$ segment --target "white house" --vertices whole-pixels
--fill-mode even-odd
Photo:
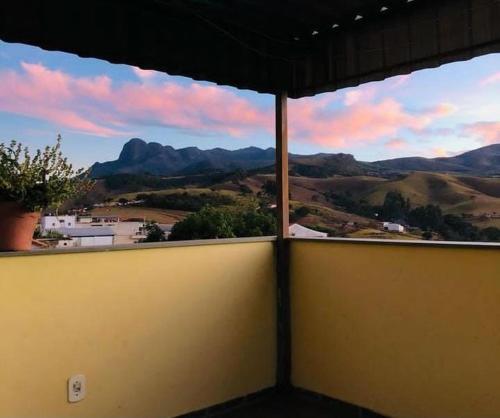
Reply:
[[[405,227],[402,225],[397,223],[385,222],[383,224],[383,229],[390,232],[397,232],[401,233],[405,232]]]
[[[87,227],[85,228],[82,227],[78,228],[63,228],[53,229],[54,231],[63,235],[65,239],[60,240],[58,247],[83,247],[106,246],[110,246],[114,244],[115,232],[109,227]]]
[[[76,228],[76,216],[70,215],[62,215],[60,216],[48,215],[46,216],[42,216],[40,220],[40,226],[42,232],[49,230],[60,228]]]
[[[83,224],[91,224],[93,219],[91,214],[82,214],[80,215],[79,215],[77,219],[78,223]]]
[[[328,234],[324,232],[320,232],[303,226],[299,224],[296,223],[289,226],[289,233],[291,237],[314,238],[325,238],[329,235]]]
[[[119,222],[115,223],[110,223],[106,225],[113,230],[115,234],[115,239],[114,241],[115,245],[130,244],[137,243],[141,239],[146,237],[143,232],[144,222]]]

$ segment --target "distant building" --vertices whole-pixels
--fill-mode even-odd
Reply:
[[[328,237],[328,234],[324,232],[320,232],[303,226],[299,224],[296,223],[289,226],[289,233],[291,237],[312,238],[324,238]]]
[[[42,216],[40,220],[40,225],[42,233],[43,232],[54,229],[59,228],[76,228],[76,216],[72,215],[62,215],[60,216],[48,215],[46,216]]]
[[[405,227],[402,225],[397,223],[387,222],[383,222],[383,229],[386,231],[391,232],[395,232],[404,233],[405,231]]]
[[[114,243],[115,232],[109,227],[97,227],[64,228],[52,229],[65,237],[59,241],[58,248],[77,247],[112,246]]]
[[[112,229],[115,233],[115,237],[114,244],[117,245],[132,244],[138,242],[146,237],[143,230],[144,222],[128,222],[130,221],[122,222],[123,221],[115,223],[107,223],[107,226]]]
[[[93,219],[91,214],[80,214],[77,219],[78,223],[83,224],[91,224]]]
[[[106,215],[98,216],[98,215],[92,217],[92,223],[116,223],[120,221],[120,218],[117,216],[110,216]]]

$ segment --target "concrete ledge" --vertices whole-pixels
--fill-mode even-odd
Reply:
[[[84,247],[76,248],[37,250],[10,252],[0,252],[0,257],[37,256],[61,254],[67,254],[99,252],[141,250],[162,248],[185,247],[209,245],[239,244],[244,243],[267,242],[274,242],[278,239],[274,236],[260,237],[237,238],[177,241],[171,241],[155,243],[146,243],[95,247]],[[482,249],[487,248],[500,249],[500,243],[488,242],[466,242],[444,241],[405,240],[363,239],[349,238],[287,238],[290,242],[299,241],[326,243],[359,244],[380,245],[407,246],[445,247],[450,248],[471,248]]]
[[[416,246],[435,247],[458,248],[471,248],[482,249],[487,248],[500,249],[500,243],[490,242],[467,242],[445,241],[408,240],[396,240],[374,239],[341,238],[288,238],[292,241],[300,241],[324,243],[353,244],[385,245],[400,246]]]
[[[154,249],[162,248],[185,247],[212,245],[237,244],[261,242],[275,242],[277,237],[271,236],[266,237],[233,238],[225,239],[191,240],[187,241],[172,241],[153,243],[144,243],[110,246],[90,247],[86,247],[59,249],[45,249],[25,251],[0,252],[0,257],[36,256],[67,254],[98,252],[123,251],[137,250]]]

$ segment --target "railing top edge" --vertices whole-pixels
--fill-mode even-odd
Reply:
[[[11,252],[0,252],[0,258],[5,257],[19,257],[70,254],[107,252],[170,248],[201,246],[235,244],[265,242],[276,242],[278,237],[272,236],[260,237],[238,238],[180,241],[119,245],[111,246],[62,249],[47,249]],[[500,249],[500,243],[488,242],[467,242],[445,241],[403,240],[370,239],[352,238],[310,238],[290,237],[285,240],[292,242],[304,242],[327,243],[369,245],[412,246],[416,247],[421,246],[428,247],[451,248]]]
[[[330,243],[355,244],[380,245],[403,246],[417,246],[434,247],[457,248],[470,248],[483,249],[487,248],[500,249],[500,243],[490,242],[469,242],[447,241],[406,240],[373,239],[351,238],[304,238],[294,237],[289,241],[305,242]]]
[[[233,238],[225,239],[190,240],[188,241],[175,241],[152,243],[131,244],[95,247],[87,247],[59,249],[46,249],[10,252],[0,252],[0,257],[19,257],[34,256],[55,255],[68,254],[91,253],[101,253],[119,251],[130,251],[152,249],[174,248],[200,246],[238,244],[247,243],[270,242],[276,241],[276,236],[267,236],[265,237]]]

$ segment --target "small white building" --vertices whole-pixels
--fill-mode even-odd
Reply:
[[[115,245],[131,244],[139,242],[142,239],[146,237],[143,230],[144,224],[143,222],[119,222],[115,223],[110,223],[106,225],[113,230],[115,234],[115,239],[114,241]]]
[[[328,237],[328,234],[324,232],[320,232],[303,226],[299,224],[296,223],[289,226],[289,233],[291,237],[310,238],[324,238]]]
[[[402,225],[397,223],[385,222],[383,224],[383,228],[385,231],[392,232],[404,233],[405,231],[405,227]]]
[[[78,215],[77,222],[81,224],[91,224],[93,219],[91,214],[82,214],[80,215]]]
[[[53,231],[58,232],[65,237],[59,241],[58,248],[77,247],[113,246],[114,242],[115,232],[109,227],[82,227],[78,228],[63,228],[53,229]]]
[[[63,215],[59,216],[55,215],[48,215],[46,216],[42,216],[40,220],[40,225],[42,233],[49,230],[60,228],[76,228],[76,216],[72,215]]]

